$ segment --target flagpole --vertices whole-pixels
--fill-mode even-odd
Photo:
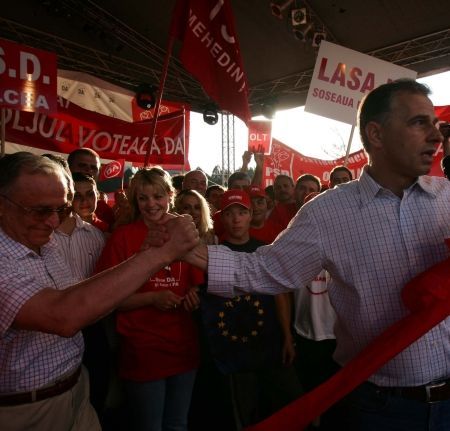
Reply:
[[[144,167],[147,167],[149,163],[150,151],[155,134],[159,113],[165,82],[167,76],[168,68],[174,43],[175,37],[171,34],[170,34],[167,47],[167,50],[164,62],[162,74],[159,85],[158,93],[154,110],[154,114],[147,150],[145,157]]]
[[[124,190],[124,183],[125,167],[125,162],[124,160],[123,173],[122,171],[121,184],[121,190]]]
[[[344,161],[344,166],[346,167],[348,163],[348,159],[352,142],[355,129],[355,125],[353,124],[352,126],[350,135],[347,146],[346,153]]]

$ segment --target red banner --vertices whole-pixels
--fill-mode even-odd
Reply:
[[[93,149],[104,159],[123,159],[133,162],[143,162],[145,156],[149,138],[150,122],[131,123],[105,116],[79,107],[62,98],[58,98],[58,109],[56,113],[49,115],[16,111],[10,109],[6,110],[6,140],[20,144],[67,154],[76,149],[84,147]],[[184,166],[187,153],[189,113],[175,113],[160,117],[157,125],[156,134],[150,147],[150,163],[169,167],[173,165]]]
[[[440,119],[438,120],[450,122],[450,105],[446,105],[448,106],[435,106],[435,110],[436,116]]]
[[[271,155],[272,139],[272,121],[249,121],[247,125],[249,130],[248,137],[248,150],[252,152],[256,152],[263,153],[267,155]]]
[[[149,120],[153,119],[155,112],[154,108],[147,110],[140,108],[137,104],[135,96],[131,102],[133,122],[134,120],[135,122]],[[161,105],[159,109],[159,116],[163,116],[169,114],[177,112],[179,113],[185,109],[189,109],[189,105],[181,103],[166,101],[162,101]]]
[[[234,20],[230,0],[224,0],[213,2],[206,0],[178,0],[174,10],[171,28],[172,37],[176,37],[184,42],[180,52],[180,58],[185,67],[193,76],[199,80],[207,94],[223,109],[239,117],[246,123],[250,118],[250,112],[248,104],[248,88],[240,55],[240,51],[235,29]]]
[[[57,62],[55,54],[15,43],[0,38],[0,107],[6,107],[31,112],[39,112],[48,113],[56,111],[57,101]]]
[[[331,171],[335,166],[344,164],[344,157],[333,160],[324,160],[305,156],[273,138],[272,151],[271,155],[265,157],[263,172],[263,187],[273,184],[275,177],[280,174],[290,175],[295,180],[301,175],[306,173],[316,175],[324,185],[328,185]],[[347,167],[352,172],[353,178],[358,178],[365,164],[367,164],[367,158],[365,153],[362,149],[349,155]],[[429,175],[438,176],[443,176],[442,170],[440,164],[443,153],[442,144],[440,144],[436,151],[433,164]]]

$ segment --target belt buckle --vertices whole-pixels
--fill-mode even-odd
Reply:
[[[441,381],[443,382],[437,382],[433,384],[425,385],[426,398],[426,402],[431,404],[434,403],[439,402],[437,401],[433,401],[431,391],[435,388],[442,387],[446,385],[448,383],[445,381]]]

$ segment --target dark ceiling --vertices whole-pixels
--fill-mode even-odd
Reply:
[[[418,71],[420,76],[450,69],[450,0],[293,0],[281,20],[271,14],[270,0],[232,0],[238,35],[250,90],[250,102],[253,113],[258,114],[265,103],[275,103],[278,109],[303,105],[305,100],[315,61],[317,50],[310,41],[302,42],[294,37],[289,13],[291,8],[306,7],[308,19],[312,20],[316,31],[325,32],[330,41]],[[171,13],[175,0],[94,0],[12,0],[2,2],[0,22],[0,37],[57,53],[59,68],[86,72],[130,89],[144,82],[157,85],[162,68]],[[176,45],[164,95],[164,99],[189,102],[194,110],[201,110],[209,100],[200,85],[187,73],[176,59],[177,51]]]

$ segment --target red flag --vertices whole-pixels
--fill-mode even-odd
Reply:
[[[102,166],[100,171],[99,178],[99,182],[114,178],[123,178],[124,175],[125,159],[119,159],[111,162],[107,164]]]
[[[199,80],[207,94],[223,109],[239,117],[246,123],[251,117],[248,102],[248,88],[240,54],[239,44],[237,39],[231,5],[229,0],[214,1],[208,0],[178,0],[172,16],[171,35],[183,41],[183,45],[180,52],[180,58],[185,67],[195,78]]]

